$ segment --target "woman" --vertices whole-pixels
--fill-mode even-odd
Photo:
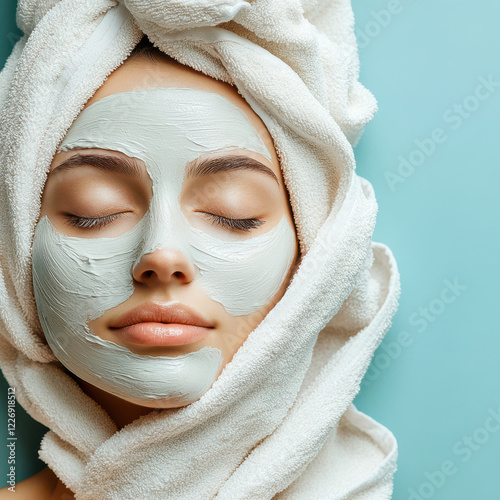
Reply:
[[[29,203],[20,195],[26,183],[11,178],[22,174],[9,151],[23,152],[28,146],[22,131],[12,135],[6,126],[13,119],[4,106],[2,118],[6,159],[2,182],[12,219],[2,218],[9,253],[1,263],[6,273],[17,252],[20,262],[31,262],[30,284],[42,335],[13,330],[13,301],[3,314],[2,369],[28,412],[51,429],[43,438],[39,455],[49,467],[16,487],[49,498],[354,498],[363,491],[375,498],[389,498],[396,455],[394,436],[350,405],[359,387],[359,382],[395,311],[398,286],[396,269],[388,248],[370,243],[376,207],[370,185],[352,173],[352,146],[367,118],[342,118],[339,108],[334,110],[342,130],[313,95],[288,65],[242,36],[237,25],[221,24],[231,16],[258,32],[257,6],[238,2],[199,11],[211,28],[161,31],[167,18],[197,19],[185,4],[144,13],[142,4],[130,2],[108,10],[75,57],[86,68],[96,68],[84,57],[103,45],[119,61],[115,48],[127,49],[139,33],[136,22],[156,38],[163,52],[143,38],[133,54],[101,83],[77,114],[63,111],[69,83],[77,90],[80,66],[70,61],[52,84],[66,119],[49,138],[52,155],[43,180],[38,209],[30,210],[32,234],[14,207]],[[62,3],[54,8],[20,12],[27,34],[41,18],[41,28],[31,34],[33,42],[46,25],[57,32],[56,17],[70,14]],[[190,41],[201,38],[206,44],[204,74],[163,54],[169,51],[185,61],[198,52]],[[269,70],[255,88],[249,65],[260,60]],[[95,23],[87,7],[79,5],[69,18]],[[303,99],[280,109],[290,89],[303,92]],[[215,80],[214,48],[228,73]],[[248,56],[225,53],[222,47],[237,51],[248,43]],[[286,85],[270,70],[274,67],[291,78]],[[28,115],[18,104],[14,115],[26,123]],[[19,257],[29,234],[29,259]],[[11,277],[18,289],[23,286],[23,273]],[[44,125],[48,131],[59,118],[53,113]],[[371,104],[370,96],[351,85],[350,94],[360,93]],[[5,283],[6,297],[11,295],[10,281]],[[31,312],[29,298],[20,306]]]
[[[281,297],[288,284],[298,252],[291,212],[276,153],[270,136],[260,119],[232,87],[179,64],[156,48],[144,37],[127,61],[114,72],[87,103],[84,109],[106,97],[145,88],[165,89],[180,86],[181,90],[196,89],[222,96],[246,114],[235,117],[237,123],[255,128],[255,139],[260,138],[272,157],[272,161],[248,150],[231,150],[223,156],[233,160],[229,167],[217,156],[204,154],[205,164],[204,171],[184,181],[178,203],[192,224],[211,234],[241,241],[272,231],[284,217],[289,227],[288,238],[279,238],[277,246],[270,246],[271,252],[282,251],[280,260],[271,262],[283,268],[272,284],[277,290],[265,304],[249,314],[233,315],[220,302],[210,299],[194,279],[195,267],[186,254],[166,246],[149,253],[143,251],[132,272],[135,290],[129,298],[88,324],[96,335],[140,355],[175,357],[198,351],[205,346],[217,347],[223,355],[215,377],[221,372],[248,335]],[[103,169],[104,165],[117,165],[118,160],[131,163],[135,159],[122,153],[98,148],[77,148],[55,154],[42,197],[40,219],[46,215],[58,232],[78,238],[107,238],[125,233],[143,217],[150,203],[152,184],[143,161],[137,160],[142,175],[138,177]],[[155,408],[173,408],[189,404],[191,400],[164,399],[160,404],[157,399],[138,404],[108,392],[69,371],[85,392],[101,405],[111,417],[119,429]],[[108,326],[138,307],[143,313],[172,314],[181,312],[208,319],[179,318],[170,322],[189,325],[198,322],[209,325],[183,328],[179,336],[179,327],[161,330],[157,327],[168,323],[159,319],[151,328],[133,332]],[[18,485],[18,492],[25,492],[25,482],[33,495],[53,485],[54,475],[44,471],[34,476],[41,481],[25,480]],[[55,292],[48,279],[41,278],[39,283],[37,307],[43,307],[46,289]],[[235,291],[245,303],[255,300],[255,290],[240,291],[243,283],[237,283]],[[106,128],[123,125],[123,116],[117,113],[117,121],[98,111],[97,117],[107,118]],[[59,479],[49,498],[59,498],[60,492],[70,493]],[[189,132],[193,133],[200,109],[196,109],[188,118]],[[142,127],[147,135],[150,123],[135,119],[136,131]],[[232,263],[220,261],[214,271],[223,273]],[[34,246],[34,259],[42,258],[46,248]],[[79,370],[78,359],[67,360],[69,369]],[[41,262],[33,268],[40,273],[50,270]],[[182,385],[172,377],[172,391],[178,391]],[[162,130],[166,143],[172,141],[165,126]],[[47,315],[56,315],[57,305],[47,309]],[[194,385],[199,383],[191,371],[182,375],[193,378]],[[260,270],[247,261],[251,274]],[[67,215],[68,211],[75,211],[88,216]],[[118,217],[111,212],[121,213],[123,221],[113,222]],[[50,319],[43,331],[50,335]],[[215,214],[200,211],[208,206]],[[71,306],[78,307],[73,293]],[[184,168],[201,164],[193,161]],[[224,169],[216,171],[216,165],[223,165]],[[162,306],[174,302],[175,308]],[[59,280],[64,270],[57,269]],[[110,155],[115,163],[106,163]],[[247,259],[251,256],[242,252],[241,256]],[[219,98],[215,103],[220,106],[223,101]],[[110,212],[99,218],[96,214]],[[244,268],[239,271],[247,278]],[[160,117],[155,117],[156,128]],[[148,86],[153,80],[156,87]],[[135,101],[128,106],[140,105]]]

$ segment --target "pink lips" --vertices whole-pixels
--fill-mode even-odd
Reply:
[[[171,346],[195,343],[206,338],[215,326],[203,318],[192,309],[178,302],[174,302],[167,305],[163,305],[153,302],[148,302],[124,314],[115,324],[109,327],[122,341],[135,344],[157,346]]]

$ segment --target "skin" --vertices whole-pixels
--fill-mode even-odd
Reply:
[[[280,290],[265,307],[255,313],[243,316],[230,316],[221,305],[211,299],[193,282],[194,264],[177,249],[162,248],[144,256],[133,270],[134,292],[128,300],[88,323],[96,335],[124,346],[139,354],[172,356],[197,350],[206,345],[221,348],[224,359],[217,377],[245,340],[283,295],[296,268],[299,244],[295,238],[295,253],[293,263]],[[272,156],[272,162],[258,154],[244,150],[233,151],[258,160],[271,169],[278,181],[267,175],[253,171],[237,170],[185,180],[180,199],[181,208],[190,222],[197,227],[210,223],[206,215],[197,211],[197,193],[207,189],[215,193],[214,205],[232,218],[260,218],[266,222],[248,232],[219,228],[243,238],[253,237],[271,230],[284,215],[295,232],[292,214],[278,159],[272,139],[263,122],[232,85],[213,79],[166,56],[154,61],[142,55],[127,60],[114,71],[86,104],[84,109],[100,99],[115,93],[154,87],[175,87],[192,88],[218,93],[240,108],[253,124]],[[120,174],[104,172],[89,166],[79,166],[53,176],[49,174],[63,161],[77,153],[103,153],[126,157],[122,152],[98,149],[78,149],[54,155],[42,197],[40,217],[47,215],[58,231],[71,236],[94,238],[115,236],[128,230],[138,222],[147,209],[152,190],[151,180],[142,161],[136,160],[144,172],[139,181]],[[127,345],[114,335],[109,326],[127,311],[147,301],[152,300],[164,303],[174,299],[190,306],[215,324],[213,331],[205,340],[194,344],[178,346],[151,346]],[[148,407],[136,405],[101,390],[68,372],[77,382],[85,393],[91,397],[108,413],[119,429],[153,410]],[[44,498],[71,500],[74,496],[47,467],[41,473],[18,484],[19,490],[30,481],[30,488],[39,491],[42,483],[53,492]],[[129,212],[102,228],[80,228],[70,225],[65,217],[67,213],[94,218],[124,210],[110,210],[112,203],[125,203]],[[38,476],[38,486],[33,480]]]

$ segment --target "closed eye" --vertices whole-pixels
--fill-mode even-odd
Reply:
[[[82,228],[86,229],[101,228],[107,225],[116,219],[120,214],[113,214],[101,217],[96,218],[92,218],[82,217],[71,214],[65,214],[64,216],[68,224],[74,227]]]
[[[210,213],[206,213],[212,220],[214,222],[225,228],[234,229],[245,231],[250,231],[250,230],[260,226],[266,222],[261,219],[256,218],[240,219],[229,218],[219,215]]]

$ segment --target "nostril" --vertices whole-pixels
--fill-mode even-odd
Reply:
[[[166,284],[171,281],[182,283],[187,283],[193,281],[195,272],[194,266],[186,256],[178,250],[171,248],[165,248],[161,249],[157,249],[142,256],[133,269],[133,275],[135,280],[144,284],[147,282],[152,285],[158,282]]]

